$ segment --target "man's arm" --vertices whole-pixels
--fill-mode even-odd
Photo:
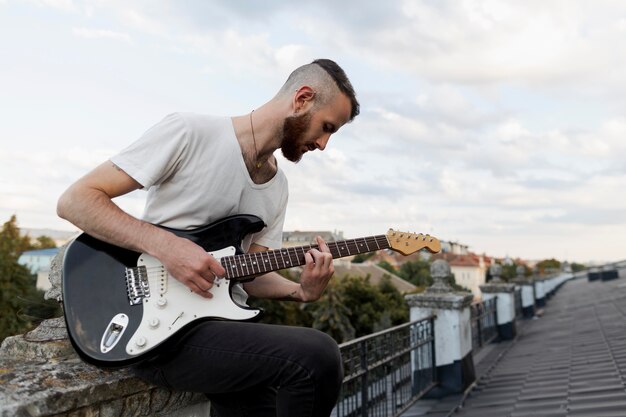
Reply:
[[[315,301],[320,298],[334,272],[333,261],[332,255],[325,242],[320,236],[316,238],[320,250],[312,249],[305,254],[305,262],[299,283],[288,280],[277,273],[273,272],[259,276],[252,281],[243,284],[244,288],[248,294],[258,298],[263,298],[307,302]],[[268,248],[254,244],[250,247],[250,252],[258,252],[267,250]]]
[[[224,275],[225,271],[219,262],[209,255],[199,246],[192,242],[146,222],[141,221],[126,213],[113,203],[111,199],[141,188],[140,184],[110,161],[107,161],[70,186],[58,200],[57,211],[59,216],[69,221],[90,235],[118,246],[144,253],[154,256],[162,262],[169,273],[187,286],[194,292],[207,298],[212,297],[208,290],[212,287],[214,277]]]

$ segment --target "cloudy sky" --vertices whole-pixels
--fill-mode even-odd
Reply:
[[[285,228],[289,230],[342,230],[347,238],[382,234],[389,228],[433,234],[439,238],[467,244],[474,252],[531,259],[554,258],[573,261],[626,259],[626,2],[613,0],[513,1],[288,1],[40,0],[22,1],[0,0],[0,222],[16,213],[21,227],[74,229],[55,215],[56,198],[71,182],[140,136],[145,130],[170,112],[181,111],[227,115],[243,115],[271,98],[294,68],[321,56],[337,60],[352,80],[362,106],[361,116],[334,135],[326,151],[307,154],[298,166],[279,159],[290,180],[290,201]],[[117,201],[123,208],[140,217],[145,193],[140,191]]]

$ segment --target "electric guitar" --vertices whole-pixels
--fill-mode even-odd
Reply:
[[[196,243],[220,261],[227,274],[215,280],[211,299],[203,298],[169,275],[162,264],[154,257],[108,244],[84,233],[75,239],[66,250],[63,267],[63,306],[69,337],[75,349],[86,362],[103,367],[120,367],[140,362],[151,357],[170,340],[199,321],[208,319],[251,320],[260,317],[261,311],[234,300],[231,291],[234,284],[268,272],[304,265],[304,254],[318,245],[287,248],[246,254],[241,250],[241,243],[245,236],[261,231],[265,226],[260,218],[250,215],[237,215],[222,219],[207,226],[189,231],[166,229]],[[334,259],[384,249],[391,249],[406,255],[425,248],[433,253],[440,251],[440,241],[428,235],[405,233],[390,230],[386,235],[382,235],[327,243]]]

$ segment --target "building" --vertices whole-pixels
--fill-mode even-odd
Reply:
[[[293,231],[283,232],[282,243],[283,247],[294,247],[315,244],[315,240],[316,236],[320,236],[324,241],[328,242],[344,240],[343,232],[334,230],[333,232],[327,231]]]
[[[44,291],[50,289],[51,285],[48,278],[51,263],[53,258],[55,257],[59,250],[58,248],[46,249],[32,250],[23,252],[18,259],[18,263],[27,267],[31,272],[37,276],[36,287]]]

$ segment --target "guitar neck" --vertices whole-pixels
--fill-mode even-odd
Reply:
[[[305,265],[305,254],[312,249],[319,249],[317,244],[288,248],[223,257],[219,260],[226,271],[226,278],[236,280],[244,280],[253,276],[288,268]],[[331,242],[326,242],[334,259],[391,248],[386,235],[378,235],[369,237]]]

